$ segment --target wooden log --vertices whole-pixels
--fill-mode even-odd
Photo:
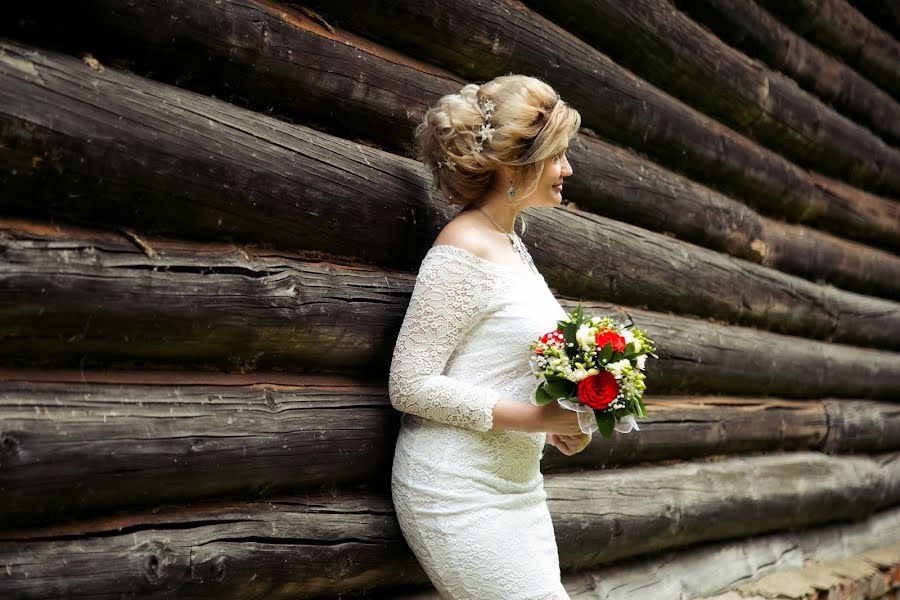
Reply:
[[[868,127],[896,146],[900,140],[900,107],[893,98],[852,69],[795,33],[751,0],[677,0],[676,6],[712,29],[718,36],[750,56],[762,60],[775,70],[781,71],[849,117]]]
[[[899,501],[895,482],[900,472],[900,456],[894,455],[885,462],[867,458],[833,457],[798,452],[784,455],[729,459],[719,462],[656,467],[607,472],[582,472],[575,475],[551,475],[544,479],[557,538],[561,563],[572,569],[579,569],[635,555],[698,542],[741,537],[765,532],[838,520],[850,520]]]
[[[455,91],[463,84],[431,68],[346,34],[332,34],[293,13],[278,17],[267,5],[260,5],[244,19],[237,19],[227,34],[221,27],[222,39],[203,34],[208,19],[237,15],[256,5],[193,4],[193,10],[213,11],[174,21],[163,41],[148,35],[157,30],[143,26],[147,16],[142,11],[137,25],[118,21],[93,36],[103,38],[117,31],[128,31],[129,39],[142,40],[135,50],[153,55],[144,59],[156,68],[176,70],[186,68],[184,53],[167,41],[172,34],[184,43],[202,41],[209,47],[187,54],[202,58],[197,66],[191,63],[191,79],[179,78],[179,85],[191,84],[200,91],[218,91],[203,84],[202,74],[215,81],[252,82],[245,92],[263,100],[280,97],[279,110],[314,120],[330,118],[330,128],[347,136],[364,134],[382,145],[400,148],[411,139],[409,131],[428,105],[442,94]],[[900,297],[900,258],[812,230],[763,218],[742,204],[592,136],[581,135],[572,146],[572,160],[578,175],[567,188],[572,200],[591,211],[651,229],[674,233],[677,237],[811,279],[821,279],[846,289],[889,297]],[[863,210],[849,210],[840,227],[865,237],[870,229],[891,221],[872,218]],[[247,47],[234,53],[235,27],[245,26],[237,40],[250,40],[260,18],[276,42],[262,45],[254,55]],[[900,248],[900,207],[896,207],[896,226],[886,233],[895,236]],[[293,57],[320,56],[327,69]],[[105,21],[113,16],[125,20],[121,8],[101,12]],[[341,95],[355,99],[350,102],[334,102]],[[140,4],[144,12],[156,5]],[[77,15],[96,14],[77,9]],[[219,61],[207,60],[211,56],[221,56]],[[258,72],[264,71],[265,86]],[[189,30],[171,29],[177,25]]]
[[[694,181],[658,166],[629,151],[615,146],[584,132],[572,140],[570,161],[576,174],[566,182],[567,198],[581,209],[656,231],[670,233],[681,239],[812,280],[822,280],[845,289],[895,299],[900,291],[900,259],[897,255],[845,240],[809,227],[795,225],[761,216],[745,205]],[[865,231],[864,223],[858,222],[859,232]]]
[[[855,124],[797,86],[795,82],[738,52],[664,0],[643,0],[623,3],[612,0],[568,0],[564,2],[537,0],[532,4],[555,22],[590,42],[617,62],[668,92],[798,163],[861,186],[896,195],[900,187],[900,153],[865,128]],[[899,109],[893,111],[891,122],[900,122]]]
[[[0,563],[5,566],[3,589],[12,598],[144,596],[191,598],[331,598],[365,590],[389,582],[421,584],[428,580],[405,545],[388,496],[336,493],[278,498],[269,501],[211,505],[108,518],[20,534],[10,533],[0,540]]]
[[[302,128],[295,127],[200,96],[108,70],[99,74],[72,60],[21,50],[22,61],[10,76],[8,103],[11,114],[28,114],[27,125],[18,118],[8,120],[10,128],[26,132],[7,145],[9,163],[0,207],[10,211],[36,210],[73,215],[114,226],[137,226],[144,230],[203,238],[238,236],[244,240],[265,240],[285,248],[321,251],[406,268],[414,266],[452,209],[427,196],[429,178],[418,163]],[[608,219],[556,209],[534,216],[533,248],[551,284],[563,292],[591,297],[615,297],[622,302],[710,317],[786,332],[865,345],[896,345],[900,337],[892,332],[900,322],[898,303],[869,298],[818,285]],[[36,154],[54,162],[39,178],[32,169]],[[682,277],[692,282],[689,296],[672,283]],[[604,257],[603,277],[596,277],[598,256]],[[48,81],[55,76],[62,89],[52,92]],[[19,197],[43,199],[23,207]],[[143,156],[140,163],[124,158],[129,153]],[[134,124],[136,119],[157,124],[143,128]],[[109,147],[129,148],[111,156]],[[88,111],[76,120],[69,111]],[[101,145],[87,140],[106,139]]]
[[[0,564],[5,566],[4,588],[12,597],[23,598],[69,595],[177,594],[181,597],[224,597],[313,598],[363,590],[385,584],[422,584],[425,579],[404,547],[386,496],[334,494],[275,498],[265,503],[222,504],[74,523],[50,528],[5,533],[0,540]],[[660,468],[550,476],[544,479],[564,569],[590,567],[650,551],[679,547],[695,542],[725,539],[841,520],[860,520],[880,507],[900,500],[885,495],[887,472],[898,468],[896,456],[884,467],[871,459],[855,457],[829,458],[814,454],[800,453]]]
[[[900,38],[900,3],[895,0],[851,0],[851,4],[859,11],[880,28],[892,34],[896,38]]]
[[[400,415],[390,405],[384,383],[336,377],[301,377],[270,374],[252,376],[172,373],[103,373],[0,372],[0,521],[8,528],[187,501],[264,496],[279,492],[374,484],[388,477]]]
[[[51,367],[150,367],[300,371],[385,372],[413,284],[413,276],[366,267],[307,261],[301,256],[236,246],[164,241],[139,237],[140,245],[116,234],[73,229],[51,228],[4,220],[0,222],[0,248],[6,261],[0,267],[0,355],[3,364]],[[636,309],[586,302],[588,309],[634,321],[658,342],[660,361],[652,366],[657,392],[704,392],[806,397],[845,396],[895,399],[900,389],[900,353],[838,345]],[[589,236],[579,243],[567,211],[554,211],[565,217],[540,239],[566,232],[565,248],[591,247]],[[700,285],[702,278],[694,277],[691,285]]]
[[[816,189],[807,172],[674,99],[615,64],[609,58],[566,31],[511,0],[453,2],[398,0],[385,7],[359,1],[343,2],[339,11],[325,2],[313,3],[317,10],[353,30],[443,66],[471,80],[483,80],[512,71],[530,73],[543,77],[583,114],[584,124],[610,139],[655,157],[660,163],[687,174],[698,181],[732,193],[762,211],[792,220],[827,222],[838,233],[840,220],[824,199],[830,191]],[[868,206],[874,219],[884,218],[897,208],[895,204],[857,190],[844,200]]]
[[[732,542],[705,545],[698,548],[665,553],[657,556],[626,561],[622,564],[563,576],[563,582],[571,600],[656,600],[674,598],[693,598],[701,594],[715,593],[739,581],[750,581],[783,569],[796,568],[806,562],[838,559],[867,550],[875,546],[895,542],[900,536],[900,511],[893,509],[874,515],[865,522],[808,529],[799,533],[785,533],[758,537]],[[434,589],[404,594],[377,593],[365,596],[373,600],[440,600]]]
[[[5,522],[19,527],[174,502],[259,496],[280,492],[378,483],[388,477],[399,416],[390,406],[383,383],[336,377],[300,377],[274,374],[222,375],[196,373],[129,373],[0,371],[0,514]],[[831,452],[882,452],[900,449],[900,409],[894,404],[850,400],[792,401],[776,399],[647,396],[651,417],[641,422],[642,433],[594,440],[587,450],[571,458],[549,449],[541,462],[545,472],[579,468],[605,468],[618,465],[723,454],[825,448]],[[134,477],[153,479],[153,486],[134,486]]]
[[[327,29],[299,12],[270,3],[225,1],[206,3],[172,0],[160,3],[117,2],[108,6],[92,4],[96,9],[44,7],[41,0],[12,8],[26,15],[5,22],[27,24],[12,31],[13,35],[31,38],[40,44],[62,45],[70,51],[84,50],[84,40],[91,39],[89,50],[104,59],[120,62],[119,56],[128,56],[127,66],[201,92],[237,99],[259,110],[275,110],[296,120],[315,123],[348,138],[364,137],[386,147],[408,153],[412,130],[425,108],[441,95],[457,91],[463,81],[438,69],[339,30]],[[833,199],[809,181],[803,171],[796,169],[767,187],[760,182],[743,199],[750,204],[854,238],[900,249],[900,206],[849,188]],[[734,252],[733,228],[745,222],[746,214],[726,217],[727,228],[701,213],[696,226],[686,228],[695,236],[695,227],[713,232],[686,240],[700,242],[717,236],[726,239],[713,247]],[[586,142],[584,157],[574,156],[580,177],[598,163],[605,169],[605,146]],[[758,260],[759,253],[743,244],[738,255]],[[735,175],[757,177],[743,169],[743,163],[732,168]],[[632,201],[627,194],[616,201],[627,211]],[[642,129],[628,142],[641,148]],[[679,207],[666,198],[673,216],[679,214]],[[652,228],[659,219],[646,219],[640,225]],[[843,261],[822,260],[821,264],[843,265]],[[779,166],[783,161],[773,155],[767,158]],[[621,176],[622,168],[604,178]],[[184,15],[178,20],[169,19],[170,14]],[[28,161],[20,168],[34,171]],[[679,220],[669,215],[669,227]],[[893,282],[892,276],[873,278]],[[619,123],[617,130],[635,124]],[[759,202],[765,196],[775,203]],[[639,173],[629,177],[639,182]],[[578,202],[590,200],[572,196]]]
[[[0,372],[0,522],[19,527],[177,502],[263,496],[279,492],[378,484],[388,477],[400,415],[390,407],[384,382],[334,377],[303,377],[274,374],[235,375],[135,372]],[[541,462],[545,472],[579,468],[602,468],[633,463],[738,453],[827,448],[831,452],[880,452],[900,450],[900,411],[895,404],[842,400],[792,402],[778,399],[756,399],[647,396],[651,417],[641,422],[642,433],[594,440],[587,450],[571,458],[549,449]]]
[[[780,2],[776,0],[758,0],[761,5],[776,15],[793,29],[823,48],[836,54],[849,65],[855,68],[894,97],[900,100],[900,43],[871,22],[844,0],[795,0],[791,2]]]

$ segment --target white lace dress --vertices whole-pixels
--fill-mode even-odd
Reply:
[[[528,363],[530,342],[553,328],[565,314],[541,276],[525,269],[489,262],[455,246],[432,246],[421,264],[412,296],[394,351],[389,380],[389,393],[393,405],[404,413],[393,462],[392,495],[402,532],[435,587],[445,599],[472,600],[568,600],[561,584],[557,548],[539,467],[545,433],[492,432],[492,409],[499,398],[529,403],[536,382]]]

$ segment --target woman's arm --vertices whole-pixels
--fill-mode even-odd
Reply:
[[[461,339],[486,308],[493,281],[488,274],[476,271],[457,256],[441,252],[428,255],[421,265],[407,311],[396,342],[389,375],[389,393],[392,405],[399,410],[432,420],[481,431],[493,428],[493,411],[500,398],[496,391],[442,375],[448,359]]]

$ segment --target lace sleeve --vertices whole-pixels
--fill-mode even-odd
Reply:
[[[486,308],[493,280],[490,275],[468,264],[451,250],[430,252],[423,260],[394,351],[389,376],[389,394],[392,405],[399,410],[428,419],[461,427],[484,431],[492,429],[492,410],[500,396],[496,391],[473,385],[442,374],[448,360],[458,343]]]

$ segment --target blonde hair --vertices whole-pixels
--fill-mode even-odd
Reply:
[[[431,171],[435,188],[452,204],[464,206],[484,196],[492,186],[498,169],[504,166],[513,169],[517,186],[526,183],[529,187],[516,193],[518,199],[533,191],[542,172],[544,160],[563,151],[580,126],[580,114],[562,101],[552,87],[536,78],[519,75],[508,75],[496,78],[480,86],[476,84],[465,85],[459,93],[443,96],[426,113],[422,122],[416,130],[420,159]],[[490,136],[487,140],[481,133],[483,125],[491,125]]]

